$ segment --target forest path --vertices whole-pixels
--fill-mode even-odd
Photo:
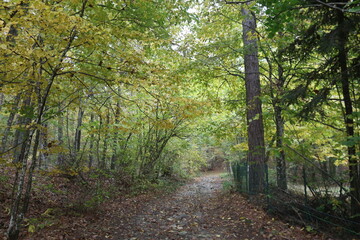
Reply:
[[[100,206],[99,210],[91,214],[63,216],[58,219],[57,224],[25,237],[22,239],[31,240],[45,239],[50,240],[89,240],[93,239],[134,240],[194,240],[198,239],[213,240],[238,240],[289,239],[293,240],[316,239],[332,239],[319,235],[311,234],[297,226],[293,226],[271,217],[264,210],[252,203],[241,194],[225,192],[222,187],[224,181],[220,172],[209,172],[182,186],[176,192],[168,193],[150,192],[133,197],[124,196],[110,200]]]
[[[327,238],[313,235],[303,231],[298,227],[294,227],[269,217],[263,210],[252,205],[243,197],[238,194],[229,194],[222,191],[222,180],[220,172],[211,172],[198,177],[191,182],[181,187],[176,193],[165,196],[158,196],[151,200],[143,202],[135,209],[130,209],[123,205],[116,216],[113,215],[111,234],[106,237],[109,239],[124,239],[133,240],[162,239],[167,240],[184,239],[188,240],[197,239],[204,239],[208,240],[217,239],[290,239],[325,239]]]
[[[157,198],[145,204],[137,215],[130,220],[127,218],[120,218],[120,222],[123,227],[116,238],[119,239],[224,239],[224,235],[228,235],[227,229],[212,224],[212,213],[216,210],[211,203],[213,199],[222,187],[221,180],[218,172],[214,173],[208,173],[196,178],[190,183],[183,186],[174,194],[160,199]]]

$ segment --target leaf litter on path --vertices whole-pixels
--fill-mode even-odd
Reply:
[[[130,198],[115,199],[105,204],[103,209],[94,217],[85,216],[84,219],[74,218],[66,222],[60,221],[63,226],[54,226],[42,234],[46,234],[46,239],[94,239],[151,240],[161,239],[172,240],[182,239],[187,240],[204,239],[208,240],[231,239],[237,240],[288,239],[331,239],[320,234],[316,235],[309,233],[297,226],[293,226],[268,216],[264,210],[252,204],[244,197],[236,193],[223,193],[222,188],[222,181],[219,173],[215,174],[205,174],[195,179],[191,182],[181,187],[174,193],[151,194],[150,193]],[[45,235],[36,234],[26,239],[39,239]]]

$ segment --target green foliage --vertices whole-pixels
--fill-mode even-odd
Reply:
[[[99,179],[98,178],[92,186],[83,186],[80,193],[77,197],[75,201],[76,202],[70,203],[70,207],[80,213],[87,212],[92,212],[97,210],[102,203],[103,203],[115,194],[114,187],[109,186],[105,184],[102,180]]]
[[[9,176],[4,175],[0,175],[0,180],[1,186],[3,186],[8,183],[10,178],[9,177]]]
[[[228,192],[232,192],[236,191],[236,185],[234,179],[233,179],[231,174],[227,173],[224,173],[220,176],[222,180],[222,187],[224,191]]]
[[[43,189],[47,191],[49,191],[55,194],[62,195],[62,194],[66,194],[66,192],[60,189],[56,188],[54,184],[52,183],[48,183],[50,184],[47,184],[41,187]]]
[[[36,218],[29,218],[25,219],[27,230],[30,233],[34,233],[41,230],[41,229],[55,225],[57,221],[56,217],[54,214],[54,209],[48,208],[40,217]]]
[[[102,188],[96,187],[96,189],[90,198],[83,202],[82,205],[78,206],[80,207],[80,211],[84,211],[88,212],[89,211],[93,211],[99,207],[106,199],[109,199],[110,195],[111,194],[107,191],[104,191]]]
[[[225,181],[223,181],[222,186],[223,184],[222,188],[223,186],[224,191],[229,192],[234,192],[236,188],[234,182],[235,181],[227,180]]]
[[[143,194],[149,192],[154,192],[158,191],[167,193],[165,192],[171,193],[175,191],[180,186],[184,183],[184,179],[181,180],[177,179],[165,178],[162,178],[151,181],[147,179],[137,179],[128,190],[130,196],[135,196]]]

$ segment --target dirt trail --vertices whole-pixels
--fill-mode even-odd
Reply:
[[[143,204],[132,214],[125,214],[115,220],[116,228],[112,234],[112,239],[142,240],[151,239],[162,239],[166,240],[175,239],[204,239],[208,240],[217,239],[316,239],[327,239],[322,237],[309,234],[296,227],[291,226],[271,218],[262,210],[258,209],[247,202],[244,198],[237,194],[232,195],[226,194],[222,194],[222,181],[220,177],[220,173],[209,173],[197,178],[192,182],[182,187],[174,194],[153,199]]]
[[[221,190],[221,182],[218,174],[208,174],[201,177],[197,178],[191,183],[181,187],[177,193],[171,196],[165,197],[161,199],[156,199],[145,204],[142,209],[141,213],[135,216],[130,222],[126,220],[126,227],[114,238],[121,239],[221,239],[223,235],[217,231],[213,231],[212,227],[207,221],[212,209],[208,209],[206,205],[215,196],[214,192]]]
[[[222,180],[219,173],[209,173],[201,176],[183,186],[174,193],[168,194],[149,193],[135,197],[115,199],[106,203],[95,215],[60,219],[58,224],[26,237],[23,239],[44,239],[83,240],[98,239],[131,240],[193,240],[197,239],[216,240],[234,240],[293,239],[332,239],[319,235],[310,234],[298,227],[284,223],[269,216],[260,208],[255,206],[239,194],[224,193],[222,189]]]

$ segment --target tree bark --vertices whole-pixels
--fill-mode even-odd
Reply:
[[[113,153],[111,158],[110,169],[113,170],[115,169],[116,164],[118,156],[118,152],[117,149],[119,148],[118,143],[118,135],[117,133],[113,133]],[[120,110],[121,112],[120,102],[118,101],[116,105],[115,118],[114,123],[115,121],[115,125],[117,125],[119,124]]]
[[[285,153],[283,148],[284,126],[284,119],[282,115],[282,108],[280,99],[282,90],[284,86],[284,82],[283,69],[281,66],[278,66],[278,78],[276,83],[275,89],[278,93],[278,96],[274,99],[273,103],[275,119],[276,131],[276,147],[279,151],[279,153],[276,157],[277,184],[278,187],[283,190],[287,190],[287,181],[286,168]]]
[[[97,131],[98,137],[97,135],[96,148],[97,165],[100,169],[104,169],[104,167],[100,154],[101,154],[100,151],[101,135],[103,122],[101,114],[99,114],[99,125]]]
[[[338,27],[340,32],[339,35],[339,45],[338,53],[341,76],[342,91],[345,108],[344,125],[345,123],[347,137],[352,139],[355,135],[354,128],[354,121],[352,117],[353,109],[350,91],[350,87],[348,70],[347,65],[347,53],[346,46],[348,35],[348,30],[346,29],[345,18],[343,12],[338,11]],[[352,144],[347,147],[349,166],[350,189],[351,201],[351,214],[354,216],[360,214],[360,184],[359,167],[359,163],[357,159],[356,152],[355,144]],[[360,217],[357,217],[358,220]]]
[[[14,150],[13,159],[13,163],[16,163],[21,162],[22,149],[22,145],[26,143],[26,140],[30,130],[27,127],[31,121],[31,117],[25,115],[23,116],[19,116],[18,121],[19,127],[16,129],[15,134],[13,146]],[[24,99],[21,107],[24,109],[31,109],[32,107],[31,98],[29,93],[29,96]]]
[[[2,93],[0,93],[0,111],[1,111],[4,101],[5,95]]]
[[[49,147],[48,136],[48,124],[44,123],[42,125],[42,129],[40,130],[40,134],[39,147],[41,151],[39,153],[38,164],[38,168],[41,169],[43,167],[47,168],[48,160],[48,155],[47,151]]]
[[[81,131],[82,123],[83,119],[84,111],[80,105],[79,107],[77,119],[77,124],[75,133],[74,146],[74,150],[75,162],[79,151],[80,151],[81,141]]]
[[[3,136],[1,143],[1,153],[4,153],[6,150],[9,136],[11,128],[13,124],[16,114],[20,100],[21,94],[17,94],[14,99],[14,104],[11,110],[9,117],[7,121],[7,125],[4,131]]]
[[[60,115],[58,117],[57,135],[58,145],[61,147],[63,147],[64,139],[64,132],[63,130],[64,118],[62,114],[62,108],[60,103],[59,106],[59,113]],[[57,158],[57,167],[59,168],[63,168],[65,163],[64,160],[64,154],[61,152],[59,152]]]
[[[108,144],[108,140],[110,136],[109,132],[110,118],[110,113],[108,108],[107,110],[106,120],[105,122],[104,131],[103,146],[102,161],[101,159],[102,164],[102,168],[105,169],[106,169],[107,163],[107,154]]]
[[[90,147],[89,152],[89,158],[88,167],[91,168],[93,164],[94,158],[94,150],[93,152],[94,144],[94,135],[93,131],[94,127],[92,125],[94,121],[94,113],[91,113],[90,118],[91,129],[90,140],[89,149]]]
[[[248,154],[249,172],[249,193],[254,194],[263,193],[265,185],[264,179],[265,161],[264,134],[262,115],[262,110],[260,96],[261,91],[260,82],[259,66],[256,33],[256,18],[245,6],[242,10],[242,14],[244,18],[242,22],[243,32],[244,53],[245,73],[246,96],[247,114],[248,149],[249,148]]]

